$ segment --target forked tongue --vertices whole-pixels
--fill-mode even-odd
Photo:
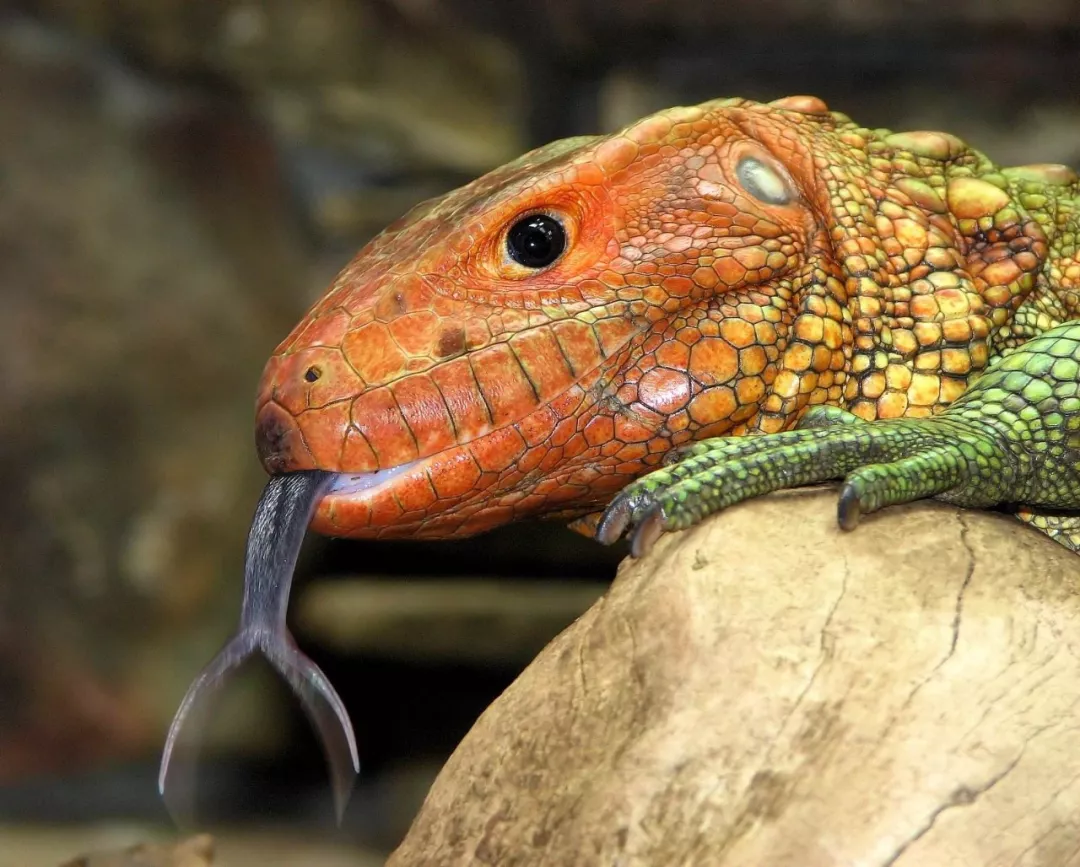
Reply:
[[[172,761],[182,727],[189,716],[201,717],[207,699],[221,686],[227,675],[256,653],[261,653],[274,669],[288,682],[316,731],[329,764],[336,812],[339,823],[360,766],[353,729],[344,705],[322,671],[298,649],[286,625],[290,587],[298,554],[315,508],[334,475],[320,471],[305,471],[270,477],[257,506],[247,540],[244,589],[239,631],[192,682],[173,720],[165,744],[159,776],[159,790],[173,818],[188,817],[193,793],[192,780],[179,780],[181,763]]]

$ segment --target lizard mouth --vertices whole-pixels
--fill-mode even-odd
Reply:
[[[365,538],[443,538],[449,535],[470,535],[501,522],[493,519],[491,505],[482,494],[494,487],[512,486],[519,479],[483,469],[484,463],[471,447],[456,445],[442,451],[392,467],[369,472],[334,472],[317,506],[311,525],[316,532],[338,537]]]
[[[396,467],[365,473],[336,473],[323,495],[322,502],[330,498],[348,499],[363,498],[369,494],[373,494],[380,488],[392,480],[420,467],[427,459],[419,459]]]
[[[604,503],[636,473],[636,462],[605,454],[582,439],[581,448],[551,442],[552,436],[528,446],[514,428],[498,428],[464,445],[457,445],[393,467],[363,472],[332,472],[311,521],[311,529],[323,535],[359,539],[441,539],[476,535],[517,518],[554,514],[570,519]]]

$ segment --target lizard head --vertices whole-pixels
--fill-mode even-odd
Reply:
[[[811,250],[827,243],[809,138],[831,117],[817,99],[795,97],[767,106],[735,99],[663,111],[610,136],[570,139],[545,146],[439,199],[420,205],[367,244],[273,354],[264,372],[257,399],[257,441],[261,459],[270,474],[317,468],[337,474],[312,523],[318,532],[353,537],[442,537],[472,534],[526,515],[578,516],[601,507],[629,480],[656,466],[670,449],[692,439],[782,426],[801,386],[777,375],[791,328],[791,300],[805,283],[822,277]],[[842,343],[838,333],[807,352],[826,389]]]

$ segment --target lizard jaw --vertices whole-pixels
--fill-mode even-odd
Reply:
[[[538,444],[531,459],[526,453],[519,460],[505,450],[508,429],[496,429],[469,443],[455,446],[393,467],[369,471],[331,471],[331,478],[316,508],[310,526],[314,532],[333,537],[360,539],[437,539],[460,538],[484,532],[514,519],[551,513],[570,518],[582,513],[581,487],[592,483],[595,500],[587,504],[596,508],[636,475],[628,470],[601,473],[596,467],[613,459],[586,452],[555,468],[538,486],[536,471],[549,456],[561,457]]]
[[[492,474],[482,483],[474,455],[468,447],[459,445],[397,466],[371,471],[335,471],[312,517],[311,527],[315,532],[336,537],[359,538],[444,538],[457,535],[467,535],[487,529],[499,521],[486,521],[486,509],[469,509],[471,521],[459,512],[495,479]]]

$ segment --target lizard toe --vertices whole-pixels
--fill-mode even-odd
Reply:
[[[864,515],[888,506],[960,491],[971,481],[972,475],[960,448],[952,445],[940,445],[888,463],[872,464],[859,468],[847,476],[839,498],[837,511],[838,523],[844,531],[854,529]]]
[[[839,526],[846,531],[854,530],[860,522],[863,512],[863,505],[857,488],[849,483],[845,483],[838,498],[837,509],[837,517]]]
[[[616,496],[606,509],[597,525],[594,538],[603,545],[613,545],[626,531],[630,525],[631,505],[626,489]]]
[[[662,506],[654,504],[644,515],[636,525],[631,537],[631,554],[635,559],[645,556],[663,533],[667,530],[666,526],[667,520]]]

